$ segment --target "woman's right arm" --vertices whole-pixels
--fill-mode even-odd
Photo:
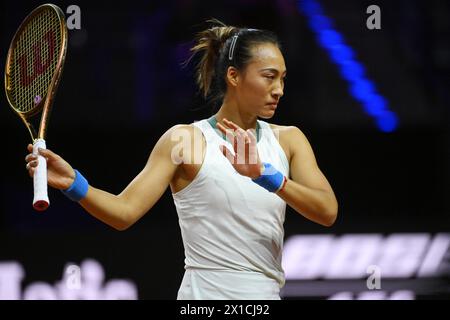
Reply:
[[[125,230],[143,216],[160,198],[167,188],[179,164],[172,157],[172,153],[178,142],[172,138],[180,135],[176,132],[181,130],[188,132],[192,130],[192,126],[186,125],[178,125],[171,128],[163,134],[154,147],[144,168],[118,196],[91,186],[89,186],[86,196],[79,202],[81,206],[93,216],[118,230]],[[67,189],[72,183],[75,176],[73,168],[58,155],[47,149],[48,150],[40,150],[40,154],[46,157],[48,170],[48,184],[53,187],[59,189]],[[37,159],[30,154],[25,158],[28,163],[27,167],[31,177],[34,173],[34,169],[37,164]]]

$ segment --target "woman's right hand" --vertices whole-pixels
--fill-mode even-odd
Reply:
[[[54,188],[62,190],[69,188],[72,184],[74,180],[75,176],[75,172],[73,168],[61,157],[48,149],[43,149],[39,148],[39,154],[46,158],[47,162],[47,173],[48,185]],[[30,177],[33,177],[35,169],[38,164],[38,157],[32,153],[33,149],[32,144],[28,144],[27,148],[30,153],[24,158],[27,163],[26,167],[29,173]]]

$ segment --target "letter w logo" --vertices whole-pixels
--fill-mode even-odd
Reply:
[[[33,55],[32,74],[28,74],[31,68],[28,67],[28,57],[26,54],[22,54],[18,59],[18,61],[20,68],[20,81],[21,85],[25,87],[30,85],[34,80],[38,76],[46,71],[51,64],[54,56],[55,48],[55,34],[51,29],[43,36],[42,40],[36,43],[32,47]],[[42,58],[43,45],[44,41],[47,46],[47,56],[44,62]]]

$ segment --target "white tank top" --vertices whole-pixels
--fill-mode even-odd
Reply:
[[[180,191],[172,194],[178,215],[185,252],[185,276],[178,295],[178,299],[268,299],[274,296],[279,298],[279,288],[283,286],[285,281],[281,261],[284,233],[283,225],[285,218],[286,203],[283,199],[256,184],[248,177],[240,175],[223,155],[218,146],[224,144],[233,152],[231,144],[220,136],[220,132],[213,128],[207,119],[192,123],[201,130],[206,140],[205,154],[201,168],[191,183]],[[269,162],[286,176],[289,177],[289,164],[285,154],[268,123],[258,119],[261,133],[257,146],[259,156],[262,162]]]

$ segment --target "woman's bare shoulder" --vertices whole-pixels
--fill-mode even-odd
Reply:
[[[191,123],[192,124],[176,124],[169,128],[164,134],[166,135],[170,134],[171,136],[174,135],[179,135],[192,134],[192,136],[195,134],[201,133],[201,131],[198,127]]]
[[[279,125],[271,123],[269,123],[270,126],[272,130],[277,130],[280,132],[284,132],[290,135],[303,135],[303,133],[301,129],[296,126],[292,125],[287,125],[289,126],[283,125]]]
[[[272,123],[268,123],[273,131],[274,129],[283,130],[281,129],[285,130],[287,130],[285,129],[290,127],[291,126],[280,125]]]
[[[300,131],[300,129],[298,127],[290,125],[281,125],[270,123],[269,122],[270,128],[274,131],[278,131],[279,133],[283,133],[284,136],[291,134],[295,131]]]
[[[156,146],[160,147],[160,150],[164,150],[167,152],[172,152],[175,147],[179,147],[190,146],[194,144],[197,139],[202,139],[202,133],[200,129],[192,124],[176,124],[166,130],[161,136],[158,141]]]

